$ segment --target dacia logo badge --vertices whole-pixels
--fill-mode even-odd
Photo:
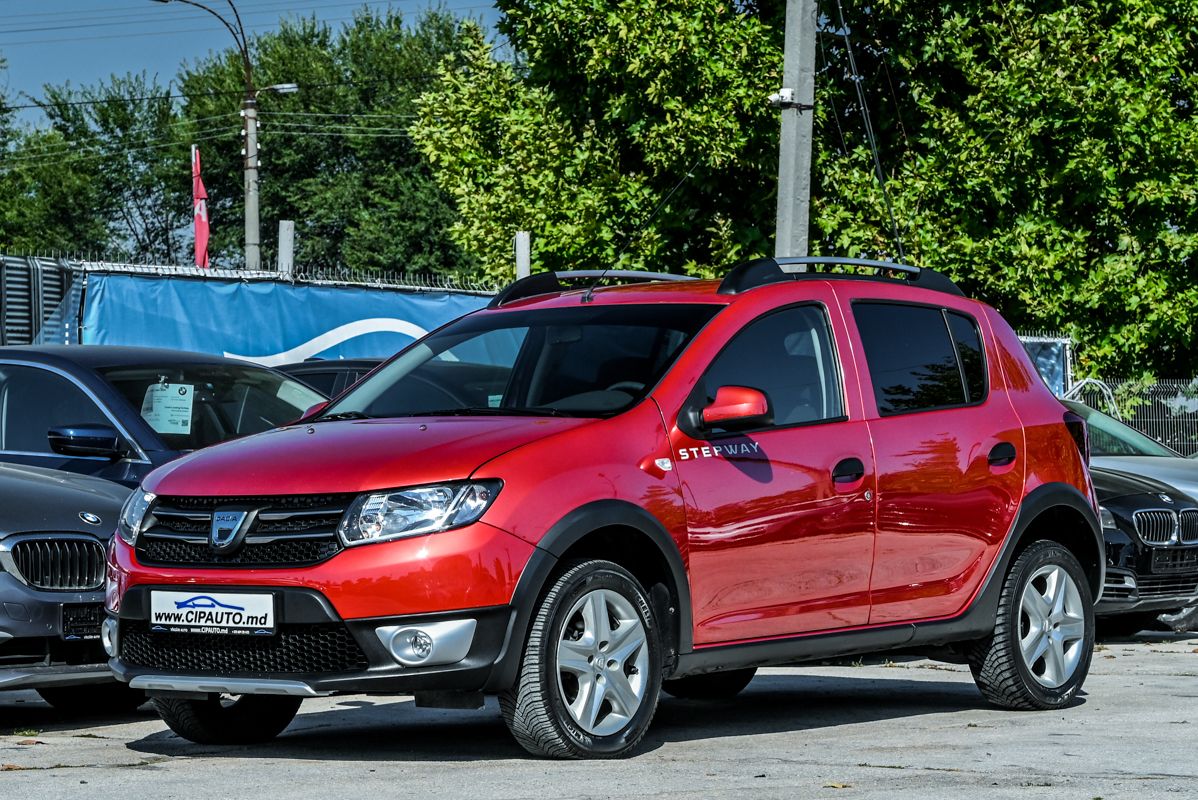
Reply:
[[[1163,501],[1170,504],[1174,504],[1174,500],[1166,494],[1162,493],[1158,493],[1158,497]]]
[[[209,540],[210,548],[216,552],[229,552],[240,546],[250,525],[253,514],[249,510],[229,509],[218,509],[213,513]]]

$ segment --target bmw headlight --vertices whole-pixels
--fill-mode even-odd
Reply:
[[[122,509],[117,526],[117,535],[130,546],[134,545],[145,523],[150,508],[156,498],[156,494],[145,492],[139,488],[128,497]]]
[[[494,500],[502,485],[499,480],[427,485],[364,495],[356,499],[344,515],[338,529],[342,541],[348,546],[409,537],[442,531],[470,524],[478,520]]]
[[[1099,506],[1099,512],[1101,527],[1104,529],[1117,529],[1117,525],[1113,514],[1105,507]]]

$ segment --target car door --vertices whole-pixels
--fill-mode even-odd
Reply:
[[[877,466],[877,542],[871,586],[872,606],[870,625],[946,617],[960,613],[973,596],[1014,520],[1023,487],[1025,457],[1022,427],[1006,393],[989,387],[1002,384],[997,365],[989,364],[983,343],[990,334],[969,303],[945,296],[944,302],[930,305],[859,298],[851,302],[851,315],[860,338],[858,372],[869,381],[863,391]]]
[[[866,424],[846,414],[845,378],[827,307],[816,301],[767,312],[741,328],[715,356],[685,403],[670,434],[674,460],[686,504],[695,643],[701,645],[771,637],[864,624],[869,616],[869,580],[873,546],[873,462]],[[751,430],[733,431],[696,427],[697,414],[721,386],[745,386],[762,391],[769,401],[774,423]]]
[[[93,475],[125,483],[134,483],[143,476],[148,463],[139,458],[114,462],[108,458],[62,455],[51,450],[48,437],[49,429],[57,426],[98,424],[112,427],[124,435],[124,431],[100,406],[89,392],[60,372],[38,365],[0,362],[0,460]]]

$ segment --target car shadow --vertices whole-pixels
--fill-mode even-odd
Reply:
[[[652,751],[668,743],[782,732],[816,731],[842,725],[988,708],[971,681],[951,681],[816,675],[804,676],[766,674],[758,676],[742,694],[731,700],[712,702],[678,700],[663,694],[653,725],[638,752]],[[347,698],[333,709],[301,714],[282,736],[270,743],[256,746],[201,746],[189,742],[165,730],[131,742],[126,746],[139,753],[182,757],[218,754],[235,758],[368,761],[464,761],[528,757],[507,732],[493,697],[481,711],[460,711],[416,708],[409,698]]]
[[[127,712],[89,712],[85,709],[61,710],[47,704],[31,691],[5,691],[0,694],[0,735],[18,735],[23,731],[35,731],[39,733],[75,732],[94,727],[103,727],[153,719],[157,716],[152,706],[148,701],[136,710]]]

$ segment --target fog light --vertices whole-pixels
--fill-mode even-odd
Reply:
[[[376,628],[376,634],[395,660],[406,666],[432,666],[456,663],[466,657],[469,652],[477,625],[475,619],[435,622],[417,625],[387,626]]]
[[[100,631],[100,638],[104,650],[109,657],[116,657],[118,652],[117,648],[118,638],[118,620],[107,616],[102,623]]]

